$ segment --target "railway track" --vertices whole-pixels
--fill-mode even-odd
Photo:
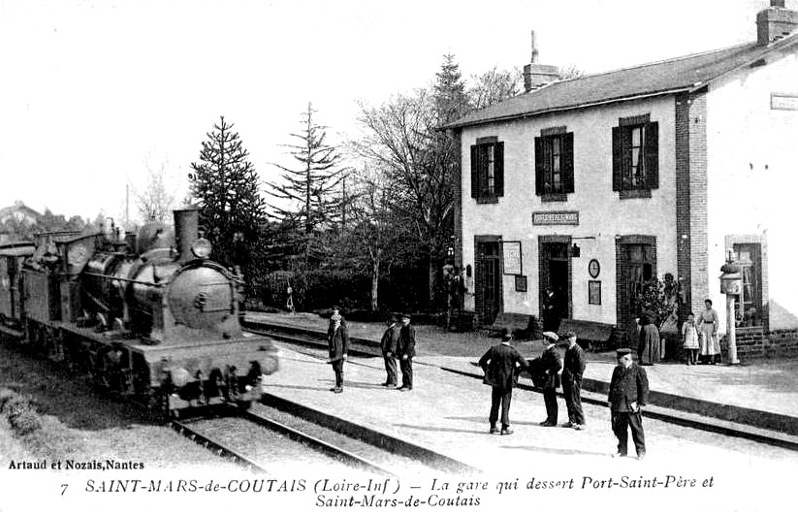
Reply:
[[[174,430],[220,456],[254,472],[272,474],[283,470],[287,464],[333,466],[373,475],[396,477],[418,471],[424,465],[416,460],[394,453],[365,441],[348,436],[286,411],[265,405],[255,405],[252,410],[211,418],[201,418],[190,420],[172,420],[171,425]]]

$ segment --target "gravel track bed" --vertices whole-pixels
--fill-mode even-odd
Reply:
[[[218,443],[244,456],[262,467],[270,474],[279,474],[287,471],[298,470],[311,466],[318,470],[324,468],[356,472],[354,468],[344,466],[342,462],[332,458],[284,435],[255,424],[244,418],[233,416],[199,420],[188,422],[187,426]]]
[[[256,414],[279,422],[285,425],[334,445],[357,455],[397,475],[411,475],[416,473],[420,470],[429,471],[430,468],[413,459],[386,451],[370,444],[334,431],[320,425],[310,422],[274,408],[259,404],[253,407],[252,412]]]
[[[18,439],[30,456],[54,459],[137,461],[143,463],[146,470],[159,469],[183,469],[190,467],[242,471],[237,465],[221,460],[203,448],[184,438],[139,406],[110,395],[103,395],[81,377],[71,373],[52,361],[38,358],[18,348],[12,348],[0,343],[0,388],[7,387],[32,398],[43,424],[42,429],[33,436]]]

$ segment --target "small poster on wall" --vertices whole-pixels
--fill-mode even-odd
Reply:
[[[521,242],[519,241],[502,242],[503,272],[506,275],[518,275],[522,274],[521,249]]]
[[[591,280],[587,282],[589,287],[588,292],[589,292],[588,296],[590,305],[601,305],[601,281],[595,280]]]

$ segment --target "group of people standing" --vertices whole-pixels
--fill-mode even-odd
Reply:
[[[489,420],[491,433],[512,434],[510,427],[509,412],[513,387],[517,384],[518,376],[522,371],[527,371],[531,376],[536,386],[542,389],[547,416],[539,425],[547,427],[557,426],[558,418],[558,406],[556,391],[562,384],[568,415],[568,422],[562,425],[579,431],[585,428],[585,420],[581,403],[581,389],[582,379],[586,366],[586,360],[583,349],[577,344],[576,334],[569,332],[562,337],[567,341],[564,364],[556,347],[559,338],[556,333],[548,331],[544,333],[545,348],[540,357],[529,361],[525,360],[515,348],[511,346],[512,334],[505,330],[501,343],[492,347],[480,358],[479,363],[485,374],[484,383],[492,386],[492,396]],[[501,431],[497,425],[499,419],[499,409],[501,409]]]
[[[561,338],[567,342],[564,358],[560,358],[556,345],[560,338],[555,332],[543,332],[545,349],[537,359],[525,360],[515,348],[511,346],[512,334],[505,331],[501,343],[490,348],[478,361],[485,374],[484,383],[492,387],[489,421],[491,434],[511,435],[509,412],[513,389],[521,372],[526,371],[530,374],[536,387],[542,389],[547,418],[539,424],[544,427],[556,427],[558,422],[557,388],[562,385],[569,421],[562,425],[578,431],[584,429],[586,424],[581,402],[581,385],[587,362],[583,349],[577,344],[577,335],[572,332],[565,333]],[[631,349],[625,348],[617,350],[617,365],[613,371],[608,398],[612,429],[618,441],[616,456],[627,456],[628,432],[631,431],[638,459],[644,458],[646,451],[641,409],[646,403],[648,392],[648,382],[645,370],[632,361]],[[501,430],[497,425],[501,408]]]
[[[388,380],[381,385],[391,388],[397,388],[397,358],[399,361],[399,367],[402,377],[400,391],[410,391],[413,387],[413,366],[412,361],[416,354],[415,349],[415,328],[410,324],[411,320],[410,315],[402,314],[400,323],[396,316],[392,316],[388,322],[388,327],[382,337],[381,346]],[[327,333],[329,356],[328,362],[332,365],[335,376],[335,384],[331,391],[335,393],[342,393],[344,380],[344,364],[346,360],[350,346],[348,328],[338,306],[333,306]]]
[[[711,299],[705,299],[705,309],[697,316],[692,312],[688,313],[687,318],[682,325],[681,334],[682,345],[687,365],[704,364],[715,364],[720,361],[721,351],[718,334],[719,321],[717,312],[713,309]],[[665,344],[661,339],[656,323],[656,315],[651,312],[645,312],[636,320],[638,345],[637,352],[640,365],[651,365],[661,362],[665,357]]]
[[[402,377],[401,385],[398,389],[402,391],[410,391],[413,387],[413,368],[412,361],[416,354],[415,349],[415,328],[410,324],[411,320],[410,315],[402,314],[400,323],[396,316],[392,316],[387,322],[388,326],[381,339],[381,346],[387,378],[382,385],[390,389],[397,387],[397,358],[399,362],[399,367]]]
[[[719,321],[717,312],[713,309],[711,299],[705,299],[705,309],[700,313],[697,323],[694,314],[690,312],[682,328],[683,347],[687,352],[687,365],[700,364],[715,364],[719,361],[721,352],[718,334]]]

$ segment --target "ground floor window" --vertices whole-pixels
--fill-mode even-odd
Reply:
[[[764,325],[762,293],[762,277],[761,248],[760,244],[733,244],[733,256],[735,263],[741,268],[742,282],[741,294],[735,304],[735,315],[737,325],[741,327],[755,327]]]
[[[640,314],[639,299],[643,289],[643,283],[656,277],[657,256],[656,251],[656,238],[652,236],[638,235],[616,236],[616,287],[617,297],[616,310],[618,325],[623,327],[631,325]]]

